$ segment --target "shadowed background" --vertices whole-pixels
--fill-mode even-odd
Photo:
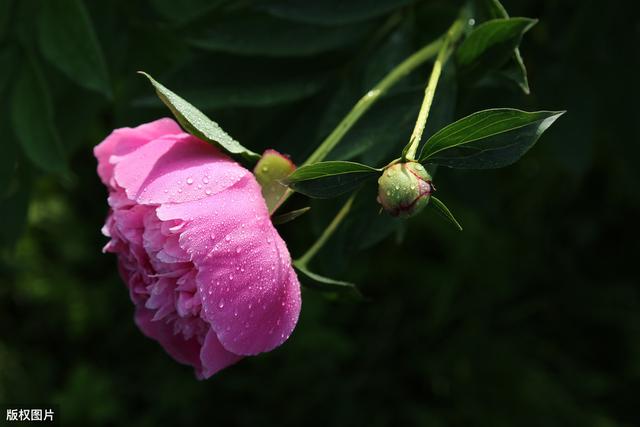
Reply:
[[[304,289],[301,319],[292,337],[276,351],[245,360],[202,383],[195,380],[191,368],[179,365],[134,327],[129,296],[117,273],[115,256],[99,252],[106,240],[99,232],[107,212],[106,193],[97,176],[91,149],[115,127],[136,125],[169,114],[135,70],[145,70],[203,110],[235,138],[256,152],[273,146],[300,163],[360,97],[401,60],[444,31],[456,16],[459,4],[450,1],[362,0],[348,2],[159,0],[98,2],[70,0],[45,2],[0,0],[0,74],[2,155],[0,161],[0,404],[58,404],[62,422],[71,425],[358,425],[631,427],[640,425],[637,405],[640,388],[640,288],[637,269],[639,211],[637,41],[640,26],[621,1],[504,1],[509,14],[541,19],[524,37],[521,50],[529,72],[531,95],[496,77],[471,85],[449,83],[441,88],[427,132],[476,110],[493,107],[568,110],[519,164],[497,171],[464,171],[441,168],[434,179],[439,193],[466,228],[462,233],[428,212],[403,224],[378,214],[373,187],[362,189],[353,214],[311,265],[320,273],[358,283],[367,300],[355,301]],[[430,68],[425,64],[366,114],[331,156],[353,159],[380,166],[396,156],[410,135]],[[301,255],[328,222],[342,201],[312,201],[312,213],[279,228],[294,255]],[[308,205],[306,198],[295,196],[291,208]]]

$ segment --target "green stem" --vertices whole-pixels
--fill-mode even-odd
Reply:
[[[347,132],[370,107],[396,83],[416,68],[436,55],[438,52],[442,43],[442,37],[432,42],[416,52],[396,67],[388,74],[372,89],[363,96],[337,126],[325,139],[303,164],[304,165],[315,163],[323,160],[338,143]],[[291,189],[287,189],[280,204],[282,206],[287,199],[295,192]]]
[[[403,155],[403,160],[414,160],[417,149],[420,143],[436,90],[443,66],[446,62],[453,51],[456,42],[462,34],[464,27],[464,21],[458,18],[449,29],[440,48],[436,59],[427,85],[425,89],[425,93],[415,126],[411,136],[409,144],[405,149]]]
[[[346,216],[350,210],[355,197],[355,192],[347,201],[338,212],[331,222],[326,228],[316,242],[308,249],[306,253],[296,260],[294,262],[305,267],[309,262],[324,245],[327,241],[335,232],[342,221]]]
[[[398,81],[426,61],[436,55],[442,43],[442,39],[438,39],[427,45],[408,58],[395,68],[386,76],[372,89],[363,96],[337,126],[308,158],[303,165],[311,164],[323,160],[347,132],[368,109]]]

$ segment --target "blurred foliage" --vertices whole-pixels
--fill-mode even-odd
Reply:
[[[426,137],[452,120],[487,107],[569,110],[519,164],[499,171],[482,172],[439,169],[436,179],[437,190],[466,229],[460,233],[430,212],[404,224],[378,214],[374,185],[360,191],[351,216],[313,262],[315,272],[360,283],[365,302],[343,301],[305,289],[301,320],[290,340],[274,352],[246,360],[205,382],[196,382],[190,368],[178,365],[134,327],[128,295],[117,274],[114,257],[99,253],[105,241],[99,231],[106,213],[105,191],[97,178],[91,148],[116,127],[135,125],[168,114],[136,71],[144,69],[203,109],[237,140],[258,153],[271,146],[301,162],[365,91],[402,59],[445,30],[457,13],[458,1],[373,0],[308,2],[287,0],[228,0],[65,1],[0,0],[0,80],[2,149],[0,160],[0,403],[58,403],[63,422],[70,425],[278,425],[579,426],[604,427],[640,425],[637,408],[640,379],[640,287],[634,261],[640,251],[634,225],[639,215],[637,84],[637,20],[625,1],[504,0],[508,14],[541,19],[525,36],[520,50],[528,69],[531,95],[526,96],[514,81],[496,76],[459,87],[453,84],[440,87]],[[347,136],[332,157],[380,165],[407,142],[429,70],[426,64],[375,106]],[[295,256],[303,253],[344,201],[313,201],[312,212],[279,227]],[[306,206],[306,198],[292,197],[290,209]]]

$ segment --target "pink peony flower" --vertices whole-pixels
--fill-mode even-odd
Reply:
[[[145,335],[158,341],[170,355],[180,362],[194,367],[198,378],[206,378],[246,356],[272,350],[287,340],[296,324],[301,307],[300,288],[286,245],[273,226],[259,185],[252,174],[211,145],[183,132],[172,119],[162,119],[134,128],[118,128],[93,150],[98,162],[98,174],[109,191],[108,202],[111,208],[103,232],[110,240],[103,251],[117,253],[120,273],[127,285],[135,308],[135,322]]]

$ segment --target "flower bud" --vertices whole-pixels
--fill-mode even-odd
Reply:
[[[378,180],[379,187],[377,200],[382,206],[384,210],[393,216],[404,218],[410,217],[418,213],[427,205],[431,193],[435,190],[432,184],[431,177],[422,165],[416,162],[409,162],[405,163],[396,163],[385,169],[382,175]]]

